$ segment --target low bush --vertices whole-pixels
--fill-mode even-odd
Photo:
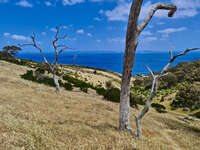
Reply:
[[[110,80],[108,81],[106,81],[106,89],[110,89],[113,88],[112,81]]]
[[[166,113],[168,111],[164,110],[167,108],[165,106],[157,103],[152,103],[151,105],[157,112],[162,113]]]
[[[72,84],[68,83],[66,83],[62,86],[67,90],[72,91],[73,89],[73,88]]]
[[[28,80],[35,81],[35,79],[33,75],[33,70],[27,70],[27,72],[25,74],[21,75],[22,78]]]
[[[175,98],[171,104],[172,109],[182,108],[187,107],[191,109],[189,110],[195,110],[200,108],[200,90],[198,86],[191,85],[189,84],[185,84],[185,86],[180,86]]]
[[[80,90],[86,93],[88,92],[88,87],[86,86],[82,86],[81,85]]]
[[[198,112],[193,114],[192,116],[196,117],[200,119],[200,111]]]
[[[115,102],[119,102],[120,100],[120,90],[117,88],[110,88],[112,89],[107,89],[105,93],[104,94],[104,98],[110,101]]]

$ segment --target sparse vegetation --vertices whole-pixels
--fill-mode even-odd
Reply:
[[[144,126],[143,133],[145,137],[142,142],[127,133],[119,132],[117,123],[118,119],[119,104],[106,101],[104,101],[99,97],[89,93],[86,95],[81,92],[62,91],[62,95],[58,96],[55,94],[54,89],[44,84],[39,85],[29,81],[22,79],[19,75],[24,73],[29,68],[9,63],[0,60],[0,64],[1,74],[0,72],[1,90],[0,95],[1,99],[0,112],[1,117],[0,120],[0,134],[1,136],[0,149],[7,150],[25,149],[26,150],[42,150],[46,149],[51,150],[63,150],[67,149],[72,150],[76,149],[79,150],[84,149],[93,150],[117,150],[150,149],[168,150],[177,149],[186,150],[190,149],[195,150],[199,150],[200,138],[200,127],[199,123],[195,121],[191,121],[190,124],[184,122],[177,119],[180,115],[168,112],[165,116],[151,111],[148,116],[144,118],[143,122]],[[136,114],[140,111],[131,108],[131,115]],[[134,124],[132,128],[136,128]],[[15,95],[9,92],[16,93]]]

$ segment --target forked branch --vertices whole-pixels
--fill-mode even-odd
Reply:
[[[63,44],[59,45],[56,43],[58,43],[60,39],[61,40],[65,39],[67,36],[65,35],[61,37],[59,37],[60,29],[60,27],[56,27],[56,31],[55,38],[52,42],[52,43],[54,50],[55,54],[55,58],[53,64],[50,64],[47,60],[43,53],[42,49],[37,45],[35,38],[35,33],[33,33],[32,37],[31,35],[32,43],[28,44],[23,44],[19,46],[32,46],[37,49],[38,49],[44,60],[44,61],[49,67],[53,76],[54,83],[56,87],[56,92],[59,93],[60,91],[59,79],[61,78],[57,77],[56,73],[58,58],[59,54],[61,54],[64,50],[69,49],[73,49],[71,48],[70,48]],[[61,77],[62,77],[65,75],[63,74]]]
[[[156,3],[151,9],[147,16],[146,17],[138,27],[138,31],[139,33],[143,31],[144,29],[148,24],[157,10],[169,10],[168,17],[173,17],[173,16],[177,9],[176,5],[170,4]]]
[[[157,91],[157,89],[158,81],[164,76],[168,74],[169,73],[165,73],[169,68],[172,63],[179,57],[184,55],[191,51],[199,50],[200,48],[190,48],[192,49],[187,49],[183,52],[174,56],[173,56],[172,52],[172,48],[169,53],[170,55],[170,60],[169,62],[162,70],[158,75],[154,75],[154,74],[151,69],[147,66],[146,67],[150,73],[153,79],[152,84],[150,96],[147,98],[145,106],[143,109],[137,116],[135,115],[137,130],[137,135],[139,139],[142,139],[142,135],[141,120],[144,116],[149,110],[151,103],[151,102],[156,95]]]

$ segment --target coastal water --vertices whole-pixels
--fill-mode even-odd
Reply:
[[[122,53],[106,52],[67,52],[69,53],[64,53],[60,55],[58,63],[63,64],[72,64],[72,60],[74,59],[75,60],[75,64],[78,65],[92,67],[110,70],[116,72],[122,73],[123,65],[123,58],[124,54]],[[133,75],[140,74],[148,74],[148,72],[145,67],[145,63],[146,64],[155,72],[161,71],[161,70],[165,64],[166,65],[169,61],[169,53],[167,52],[153,52],[149,53],[136,53],[135,61],[133,69]],[[200,59],[200,52],[191,52],[184,56],[179,57],[175,62],[173,66],[177,64],[178,62],[189,61],[193,61],[197,59]],[[18,53],[17,57],[25,59],[32,60],[40,62],[43,62],[43,60],[39,53]],[[46,57],[49,62],[53,62],[54,58],[54,53],[46,53],[45,55]]]

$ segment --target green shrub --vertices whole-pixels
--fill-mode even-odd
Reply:
[[[106,89],[110,89],[113,88],[112,81],[110,80],[108,81],[106,81]]]
[[[95,89],[97,94],[101,95],[105,95],[106,91],[103,87],[98,87],[98,85]]]
[[[106,91],[104,95],[104,98],[110,101],[115,102],[119,102],[120,100],[120,90],[117,88],[113,88],[106,90]]]
[[[193,110],[198,109],[200,108],[200,90],[198,86],[191,85],[189,84],[185,84],[185,86],[180,86],[175,98],[171,104],[171,106],[173,109],[187,107],[191,109],[189,110]]]
[[[31,70],[27,70],[27,72],[25,74],[21,75],[22,78],[28,80],[33,81],[39,83],[40,83],[54,87],[55,87],[55,85],[53,79],[48,77],[45,77],[41,79],[36,80],[38,79],[34,76],[33,75],[33,71]]]
[[[33,75],[33,71],[31,70],[27,70],[27,72],[25,74],[21,75],[22,78],[28,80],[35,81],[35,79]]]
[[[68,83],[66,83],[62,86],[67,90],[72,91],[73,89],[73,88],[72,84]]]
[[[192,116],[196,117],[200,119],[200,111],[198,112],[193,114]]]
[[[80,90],[86,93],[88,92],[88,87],[86,86],[82,86],[81,85]]]
[[[41,74],[44,74],[45,72],[46,71],[42,68],[38,68],[34,71],[39,73]]]
[[[151,105],[157,112],[162,113],[166,113],[168,111],[164,110],[167,108],[165,106],[157,103],[152,103]]]

